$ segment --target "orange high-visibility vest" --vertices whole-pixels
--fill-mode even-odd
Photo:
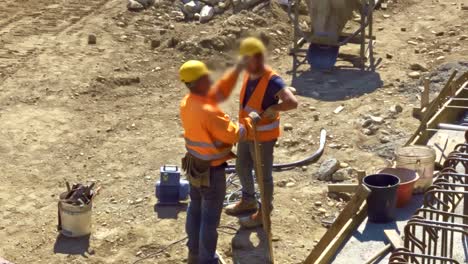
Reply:
[[[184,97],[180,106],[180,115],[184,131],[184,135],[187,152],[200,159],[204,160],[211,161],[211,166],[218,166],[230,159],[236,157],[231,151],[232,145],[245,135],[246,131],[244,126],[233,123],[229,117],[218,107],[218,103],[223,101],[228,98],[235,86],[238,76],[238,72],[230,70],[226,72],[222,78],[211,88],[208,96],[199,96],[191,93]]]
[[[232,144],[220,142],[214,139],[212,133],[206,129],[204,119],[210,118],[211,113],[218,111],[217,105],[211,102],[208,98],[203,98],[189,93],[181,102],[181,116],[185,132],[184,137],[187,152],[200,159],[210,161],[212,166],[218,166],[222,164],[226,161],[234,157],[234,154],[231,152]]]
[[[246,116],[247,118],[249,113],[254,111],[261,115],[266,109],[262,109],[262,104],[265,93],[268,87],[268,83],[273,76],[278,75],[270,68],[266,66],[265,72],[259,81],[252,94],[244,107],[243,106],[246,90],[247,85],[249,78],[249,74],[246,73],[244,77],[243,84],[240,96],[240,100],[239,123],[243,121]],[[278,113],[273,119],[262,118],[256,125],[257,133],[257,137],[259,141],[264,142],[268,141],[275,140],[280,136],[280,117]],[[248,135],[248,140],[253,140],[253,135]]]

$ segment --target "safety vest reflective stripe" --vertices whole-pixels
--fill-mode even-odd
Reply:
[[[231,154],[231,150],[230,148],[216,154],[201,154],[194,150],[189,148],[190,147],[186,147],[187,151],[194,156],[200,159],[205,160],[213,160],[220,159],[226,157],[230,152]]]
[[[221,142],[220,141],[216,141],[213,143],[201,142],[197,141],[193,141],[187,138],[185,138],[186,145],[194,147],[212,148],[218,148],[223,146],[225,144]]]
[[[256,127],[257,131],[267,131],[275,129],[279,127],[280,123],[280,121],[278,120],[274,122],[269,124],[258,126]]]

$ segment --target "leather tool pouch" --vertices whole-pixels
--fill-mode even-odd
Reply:
[[[206,187],[210,186],[210,167],[211,162],[197,158],[189,153],[186,153],[185,157],[182,160],[182,169],[187,173],[187,178],[191,185],[197,188]]]

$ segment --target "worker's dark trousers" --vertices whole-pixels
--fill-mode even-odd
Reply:
[[[216,248],[218,237],[217,228],[219,224],[226,191],[225,165],[210,168],[210,187],[204,188],[196,188],[191,185],[190,196],[191,200],[189,206],[187,214],[186,231],[188,235],[188,241],[187,246],[191,255],[198,256],[199,264],[218,264],[218,259],[216,255]]]
[[[255,151],[254,153],[254,141],[243,141],[238,143],[237,150],[236,170],[241,182],[242,188],[242,195],[244,200],[249,201],[255,200],[255,183],[252,171],[254,168]],[[269,201],[273,201],[273,179],[272,175],[273,163],[273,153],[276,140],[261,143],[261,154],[264,164],[264,181],[265,193],[269,200]],[[271,210],[273,206],[270,204],[268,208]]]

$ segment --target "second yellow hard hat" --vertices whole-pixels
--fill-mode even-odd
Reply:
[[[257,38],[253,37],[249,37],[242,40],[242,41],[240,45],[240,55],[243,56],[252,56],[260,53],[264,53],[266,49],[265,46],[261,40]]]

